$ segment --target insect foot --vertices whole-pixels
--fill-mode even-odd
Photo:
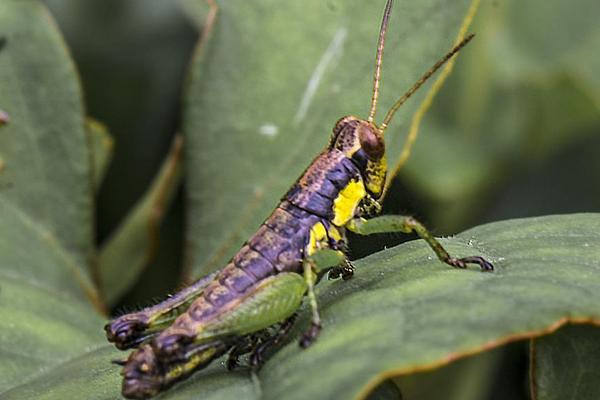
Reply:
[[[148,327],[147,323],[137,318],[135,319],[127,318],[131,315],[126,315],[121,318],[119,318],[108,324],[104,327],[108,341],[115,344],[116,347],[121,350],[125,350],[136,346],[145,339],[144,332]]]
[[[314,342],[317,338],[322,328],[321,325],[313,322],[310,327],[301,337],[299,341],[299,343],[300,347],[305,348],[306,348],[313,344]]]
[[[337,279],[341,277],[345,281],[350,279],[354,276],[355,268],[349,260],[345,260],[344,265],[337,267],[331,269],[328,274],[328,279],[331,280]]]
[[[485,272],[488,271],[490,272],[494,270],[494,266],[489,262],[482,257],[478,256],[469,256],[471,257],[457,258],[449,258],[447,261],[448,264],[454,267],[463,269],[467,267],[467,264],[475,264],[480,266],[481,270]]]

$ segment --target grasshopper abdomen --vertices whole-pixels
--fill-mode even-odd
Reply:
[[[315,225],[323,226],[325,234],[319,237],[320,245],[337,248],[343,246],[343,238],[336,229],[337,235],[328,236],[327,231],[334,231],[329,221],[295,205],[284,199],[280,204],[233,258],[227,266],[219,272],[207,286],[201,296],[180,316],[151,343],[157,353],[166,358],[175,357],[186,344],[197,340],[199,333],[214,320],[219,319],[225,313],[231,312],[244,296],[248,296],[261,282],[270,277],[284,272],[301,273],[303,261],[307,255],[308,247],[317,245],[311,242],[311,232]],[[288,315],[282,315],[281,320],[288,317],[295,311],[291,309]],[[299,193],[305,193],[309,189],[303,188]]]

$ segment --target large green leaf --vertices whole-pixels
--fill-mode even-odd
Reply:
[[[247,398],[273,399],[282,397],[296,399],[362,398],[379,383],[392,376],[436,368],[457,359],[513,341],[542,335],[555,329],[559,321],[600,321],[600,218],[600,214],[581,214],[506,221],[478,227],[443,242],[452,253],[458,255],[482,254],[494,262],[497,271],[485,274],[475,269],[454,270],[438,262],[422,241],[413,241],[373,255],[357,262],[356,276],[350,281],[324,281],[317,288],[325,328],[318,341],[307,350],[301,350],[294,340],[269,359],[254,382],[244,371],[228,374],[219,362],[165,394],[164,399],[187,399],[205,396],[212,399]],[[78,390],[84,399],[116,398],[119,388],[117,367],[108,366],[109,360],[117,355],[99,341],[81,355],[14,388],[9,398],[36,397],[53,399]],[[298,324],[305,327],[307,314],[305,310]],[[76,384],[85,380],[85,386]]]
[[[0,4],[0,36],[7,41],[0,54],[0,96],[3,108],[11,117],[11,123],[3,128],[0,135],[0,150],[6,166],[2,175],[3,186],[0,196],[0,210],[2,222],[0,259],[3,264],[12,266],[18,276],[45,282],[74,296],[83,296],[82,287],[91,295],[93,291],[87,266],[93,251],[89,154],[85,132],[80,91],[74,70],[60,37],[45,12],[36,2],[8,0]],[[44,261],[45,269],[35,269],[36,262]]]
[[[479,211],[491,201],[520,170],[528,170],[566,150],[569,146],[586,140],[600,128],[600,87],[597,75],[590,72],[600,61],[600,54],[597,50],[600,36],[594,16],[600,12],[600,3],[593,0],[580,0],[575,7],[560,0],[531,0],[526,3],[516,0],[483,3],[472,30],[478,34],[470,49],[459,57],[455,71],[440,92],[421,129],[423,133],[415,145],[413,155],[400,175],[409,188],[427,201],[427,213],[439,229],[452,231],[477,217]],[[567,196],[559,210],[588,209]],[[526,215],[530,212],[521,204],[508,215]],[[550,209],[536,203],[535,213]]]
[[[497,383],[498,373],[503,356],[507,349],[507,345],[496,349],[461,359],[441,368],[408,375],[403,375],[393,379],[401,389],[405,400],[436,400],[442,398],[446,400],[476,400],[487,399],[490,391]]]
[[[347,282],[329,282],[319,288],[325,328],[315,346],[302,353],[293,342],[276,354],[262,371],[264,398],[312,398],[353,398],[387,376],[437,367],[459,357],[515,340],[542,334],[557,321],[569,318],[600,318],[600,217],[597,213],[506,221],[482,226],[468,231],[451,240],[444,241],[450,252],[459,255],[481,254],[489,258],[496,266],[495,273],[484,273],[474,270],[463,271],[444,268],[431,255],[431,251],[421,242],[413,242],[376,254],[360,261],[354,280]],[[293,390],[298,387],[304,387],[300,393]]]
[[[600,214],[584,214],[517,220],[485,225],[443,242],[457,255],[483,254],[497,265],[495,273],[453,270],[439,263],[421,240],[380,252],[358,262],[356,278],[348,282],[321,282],[318,290],[326,329],[314,346],[302,352],[293,341],[272,357],[253,381],[244,370],[228,374],[219,362],[167,393],[161,398],[249,398],[359,398],[391,376],[435,368],[452,360],[512,341],[548,333],[561,321],[599,321]],[[88,270],[93,253],[91,206],[93,189],[90,153],[76,75],[59,35],[43,9],[32,0],[6,0],[0,4],[0,38],[6,39],[0,55],[0,108],[10,114],[10,124],[0,127],[0,321],[0,399],[119,398],[119,369],[108,362],[121,355],[103,340],[102,319],[89,303],[97,298]],[[289,176],[278,179],[283,161],[290,153],[268,149],[283,140],[276,134],[271,145],[258,146],[257,155],[278,160],[267,184],[287,186]],[[307,157],[314,138],[303,144],[299,137],[284,139],[297,153],[293,159]],[[218,196],[232,182],[217,179],[208,182],[217,189],[212,206],[221,207]],[[252,137],[225,136],[225,141],[252,143]],[[273,17],[265,18],[265,23],[278,25],[278,9],[272,6]],[[313,113],[325,115],[335,102],[320,105]],[[274,130],[258,125],[255,138]],[[324,49],[308,51],[318,60],[329,40],[323,40]],[[232,153],[241,156],[248,148],[234,145]],[[297,332],[305,325],[307,313],[303,311]],[[347,11],[338,8],[322,12],[338,15]],[[254,181],[233,187],[247,191]],[[296,18],[287,18],[288,29],[294,29]],[[333,100],[335,92],[314,95]],[[246,213],[257,219],[259,211],[249,208]],[[314,132],[313,126],[306,122],[302,132]],[[227,92],[231,101],[246,96]],[[198,239],[210,237],[213,231],[202,231]],[[371,64],[365,60],[364,71],[368,77]],[[318,39],[321,25],[310,34]],[[297,47],[307,46],[299,35]],[[346,44],[355,32],[348,29]],[[387,383],[381,395],[393,388]],[[329,39],[340,29],[331,29]],[[298,83],[298,98],[304,92]],[[208,126],[220,127],[214,120]],[[209,135],[206,146],[213,144]]]
[[[532,400],[585,399],[600,399],[600,328],[591,326],[568,326],[561,329],[552,335],[535,340],[532,344],[533,348],[531,361],[532,395]]]
[[[0,158],[6,163],[0,177],[0,313],[0,393],[26,383],[33,376],[49,370],[95,345],[102,319],[92,308],[90,300],[99,306],[97,293],[90,277],[89,266],[93,253],[92,216],[92,193],[90,159],[81,95],[75,71],[59,34],[45,10],[35,1],[5,0],[0,3],[0,36],[5,43],[0,53],[0,96],[2,107],[10,116],[10,123],[0,129]]]
[[[206,273],[222,265],[267,215],[286,190],[327,142],[335,121],[348,113],[366,117],[371,97],[374,56],[384,1],[369,3],[357,0],[279,2],[272,0],[219,2],[220,8],[216,24],[209,41],[193,62],[184,115],[184,132],[187,137],[188,194],[190,210],[188,264],[196,272]],[[384,65],[379,117],[434,61],[449,49],[457,36],[471,2],[467,0],[455,1],[428,0],[398,3],[391,18]],[[406,105],[388,131],[387,146],[391,165],[398,158],[408,117],[416,110],[427,89],[423,89]]]

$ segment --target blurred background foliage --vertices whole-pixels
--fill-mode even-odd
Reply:
[[[484,0],[471,29],[478,37],[459,58],[455,68],[422,123],[421,133],[409,162],[400,172],[385,205],[385,212],[408,213],[418,216],[439,235],[451,234],[476,224],[508,218],[583,211],[600,211],[600,31],[597,21],[600,10],[598,1]],[[112,161],[97,194],[97,241],[103,244],[149,187],[170,147],[174,134],[180,129],[182,84],[199,33],[205,8],[191,0],[45,0],[66,39],[81,75],[88,114],[106,125],[115,140]],[[525,345],[519,343],[467,359],[436,371],[398,379],[406,398],[433,399],[444,393],[446,399],[527,399],[527,357]],[[123,296],[115,309],[128,309],[165,294],[178,285],[182,263],[184,202],[181,192],[176,194],[161,225],[159,246],[144,262],[145,272],[135,287]],[[406,239],[391,235],[370,240],[357,240],[352,250],[355,258]]]

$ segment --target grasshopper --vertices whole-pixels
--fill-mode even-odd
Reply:
[[[330,279],[353,277],[354,269],[345,254],[347,230],[362,235],[385,232],[415,233],[427,243],[442,262],[456,268],[466,268],[468,264],[476,264],[484,271],[493,271],[493,265],[479,256],[453,258],[425,227],[412,217],[395,215],[379,216],[387,175],[384,134],[396,111],[432,75],[473,38],[472,34],[454,47],[417,81],[390,109],[381,124],[375,124],[384,43],[393,0],[387,0],[378,41],[370,111],[367,119],[350,116],[342,117],[335,125],[328,145],[313,161],[255,233],[223,269],[200,280],[163,302],[135,313],[123,315],[106,325],[107,339],[121,349],[136,348],[126,360],[115,362],[123,366],[122,392],[125,397],[137,399],[152,397],[223,355],[229,353],[228,367],[234,368],[240,355],[249,353],[251,366],[259,366],[267,349],[278,344],[287,334],[294,323],[296,313],[306,296],[311,312],[311,324],[300,337],[299,343],[304,349],[315,341],[321,329],[318,302],[313,287],[326,273]]]

